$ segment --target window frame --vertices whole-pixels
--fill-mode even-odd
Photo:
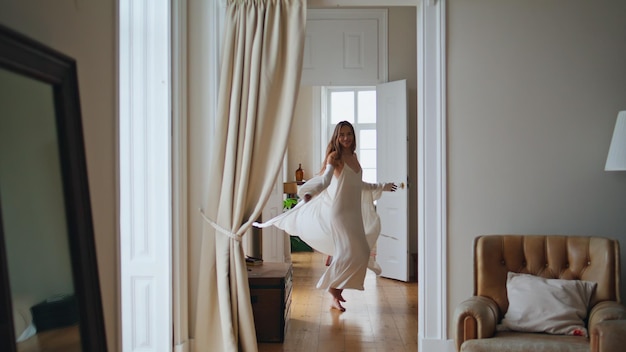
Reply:
[[[361,131],[370,130],[377,131],[377,121],[373,123],[359,123],[358,98],[359,92],[364,91],[372,91],[376,92],[377,87],[372,85],[356,86],[322,86],[321,103],[322,118],[321,119],[321,137],[322,155],[325,155],[327,146],[336,125],[332,121],[331,108],[331,94],[337,92],[353,92],[354,120],[352,123],[355,131],[355,137],[357,140],[357,147],[356,151],[357,157],[360,162],[361,158],[360,135]],[[373,183],[377,182],[376,176],[377,164],[374,168],[361,166],[365,174],[365,170],[373,171],[374,178],[364,178],[364,181]],[[365,150],[372,150],[376,151],[376,148],[368,148]]]

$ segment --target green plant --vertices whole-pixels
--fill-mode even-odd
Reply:
[[[283,210],[287,210],[292,208],[293,207],[297,204],[298,200],[297,198],[287,198],[283,200]]]

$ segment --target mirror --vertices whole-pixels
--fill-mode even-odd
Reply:
[[[82,131],[76,65],[74,60],[5,27],[0,26],[0,313],[0,351],[107,351],[98,275]]]

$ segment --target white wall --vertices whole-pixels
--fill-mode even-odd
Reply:
[[[321,170],[322,162],[321,158],[316,157],[321,153],[313,153],[312,148],[318,135],[313,131],[319,130],[320,116],[314,116],[314,96],[316,91],[319,92],[320,87],[305,86],[301,86],[299,93],[297,102],[294,113],[294,119],[292,123],[289,139],[287,158],[287,169],[285,173],[288,181],[295,181],[295,171],[301,163],[304,170],[304,178],[309,179],[314,176]]]
[[[188,29],[188,102],[188,166],[189,170],[188,179],[188,219],[189,281],[193,283],[198,282],[200,255],[202,246],[201,237],[203,221],[197,208],[207,206],[208,184],[207,179],[210,155],[209,151],[212,139],[212,127],[209,122],[210,116],[214,115],[216,107],[211,98],[211,80],[217,79],[207,64],[211,58],[211,41],[206,38],[207,33],[213,33],[212,24],[209,20],[210,6],[209,2],[203,1],[189,1],[188,6],[187,17]],[[189,302],[194,305],[197,300],[197,287],[189,287]],[[195,331],[196,312],[192,309],[189,313],[190,331]]]
[[[452,323],[450,316],[458,303],[472,294],[472,241],[475,236],[494,233],[596,235],[620,239],[622,253],[626,253],[626,172],[603,172],[617,112],[626,108],[626,1],[551,0],[506,1],[502,0],[450,0],[448,6],[448,188],[449,328]],[[622,260],[622,283],[626,278],[626,260]]]
[[[92,210],[106,330],[109,350],[113,351],[117,349],[118,331],[118,288],[116,194],[116,97],[116,59],[115,38],[116,29],[115,1],[58,0],[54,1],[40,0],[0,1],[0,23],[43,43],[75,59],[77,63],[83,125]]]

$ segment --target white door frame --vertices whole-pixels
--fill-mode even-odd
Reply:
[[[446,0],[308,0],[309,6],[322,7],[349,6],[415,6],[417,13],[418,122],[417,126],[418,158],[418,276],[419,283],[418,342],[420,351],[454,351],[453,344],[447,333],[447,239],[446,185],[447,181],[446,158],[446,38]],[[142,213],[151,210],[141,197],[134,199],[125,180],[133,180],[131,187],[148,186],[154,171],[162,172],[166,164],[169,168],[159,190],[171,189],[172,175],[185,175],[188,167],[184,148],[175,145],[185,139],[184,116],[178,115],[186,110],[185,101],[176,101],[186,89],[185,80],[175,82],[178,77],[158,89],[138,88],[124,93],[129,101],[160,98],[159,91],[168,90],[178,106],[175,113],[179,118],[174,119],[168,109],[160,112],[169,116],[172,125],[163,125],[156,131],[147,125],[127,131],[122,129],[127,117],[120,89],[120,147],[118,154],[120,173],[119,185],[120,193],[120,292],[121,341],[136,341],[122,351],[127,352],[139,341],[143,351],[172,351],[171,338],[168,347],[151,345],[152,340],[138,339],[143,336],[158,337],[161,331],[167,331],[164,336],[171,336],[172,244],[172,216],[177,222],[175,233],[180,236],[179,230],[186,228],[186,217],[181,213],[185,208],[185,185],[176,184],[172,189],[171,199],[160,199],[154,211],[169,222],[164,231],[141,232],[143,243],[158,243],[163,235],[170,251],[162,259],[167,264],[158,266],[153,279],[170,284],[164,292],[169,293],[170,301],[165,305],[168,319],[152,321],[153,325],[134,320],[121,310],[124,307],[148,309],[140,314],[149,314],[152,306],[140,306],[132,295],[127,294],[129,283],[124,258],[132,243],[128,238],[133,232],[122,211],[131,204],[134,212]],[[123,140],[134,143],[144,138],[153,139],[166,144],[167,152],[153,148],[145,149],[146,158],[162,157],[169,152],[162,164],[148,165],[147,169],[125,168],[126,158]],[[173,23],[184,23],[186,14],[171,9],[171,0],[143,2],[133,1],[133,6],[143,6],[145,17],[162,16],[163,12],[147,10],[166,10],[168,16],[177,16]],[[169,44],[173,29],[168,25],[167,30],[152,34],[160,36],[156,42]],[[162,64],[161,55],[149,55],[142,59],[145,65]],[[133,58],[133,54],[126,58],[120,45],[119,72],[131,65],[123,60]],[[174,75],[184,71],[184,60],[171,62]],[[120,16],[120,36],[128,29]],[[172,140],[171,134],[160,133],[170,128],[179,135]],[[179,55],[186,50],[176,42],[174,49]],[[118,9],[123,6],[130,0],[118,0]],[[145,219],[136,220],[145,226],[149,220]],[[173,238],[175,242],[181,244],[180,238]],[[124,77],[120,76],[120,87]],[[186,5],[187,0],[179,0]],[[181,40],[180,34],[175,40]],[[217,91],[209,93],[217,95]]]
[[[118,345],[111,348],[126,352],[141,351],[146,352],[169,351],[172,345],[172,200],[172,105],[171,54],[172,12],[170,0],[153,0],[149,1],[117,0],[118,16],[118,131],[119,207],[119,273],[120,297]]]
[[[453,339],[448,337],[447,246],[447,211],[446,112],[446,0],[424,0],[418,6],[417,14],[418,122],[417,126],[418,156],[418,278],[419,283],[418,296],[418,350],[423,351],[455,351]]]

